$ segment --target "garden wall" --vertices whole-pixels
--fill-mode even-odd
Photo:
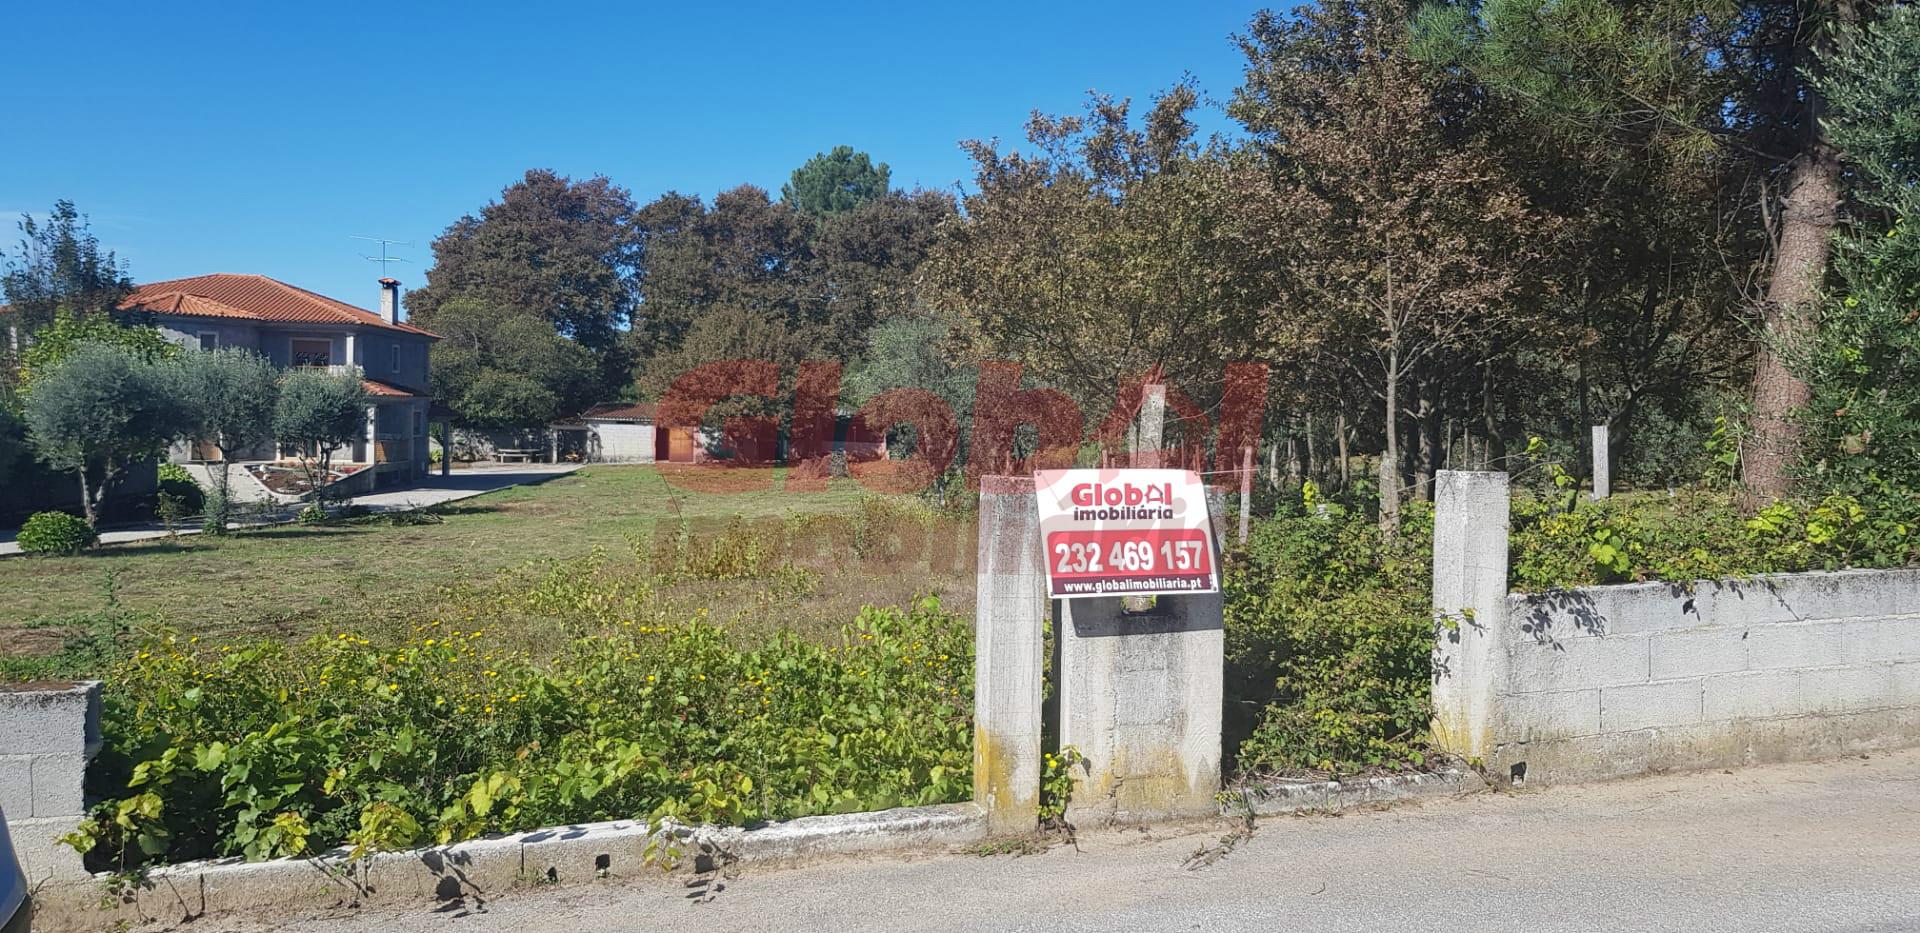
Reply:
[[[1920,570],[1784,574],[1740,581],[1612,586],[1510,596],[1503,634],[1508,663],[1501,695],[1496,756],[1502,774],[1524,767],[1526,779],[1571,779],[1685,767],[1720,767],[1920,744]]]
[[[1436,735],[1451,752],[1481,759],[1495,776],[1528,781],[1572,781],[1670,769],[1724,767],[1920,745],[1920,570],[1864,570],[1763,576],[1745,580],[1603,586],[1536,594],[1507,594],[1505,475],[1454,474],[1443,478],[1436,512],[1435,601],[1444,625],[1436,649]]]

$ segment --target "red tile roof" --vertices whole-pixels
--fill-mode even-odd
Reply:
[[[384,397],[425,397],[423,394],[394,385],[376,380],[363,378],[363,385],[369,396]]]
[[[653,421],[656,415],[656,406],[652,403],[616,403],[598,403],[580,414],[579,419],[630,420]]]
[[[140,285],[118,307],[123,310],[145,310],[155,313],[296,323],[352,324],[394,330],[435,338],[434,334],[406,323],[389,324],[375,313],[261,275],[241,274],[213,274]]]

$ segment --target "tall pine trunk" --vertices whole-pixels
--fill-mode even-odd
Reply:
[[[1765,299],[1760,309],[1762,338],[1753,376],[1751,435],[1740,451],[1749,507],[1784,496],[1791,490],[1791,469],[1797,456],[1802,430],[1796,419],[1811,398],[1811,386],[1792,369],[1817,335],[1817,304],[1830,259],[1833,236],[1843,198],[1841,156],[1826,140],[1821,125],[1825,109],[1825,99],[1802,75],[1788,86],[1794,95],[1783,101],[1785,109],[1802,102],[1803,147],[1790,163],[1780,210],[1779,234]],[[1832,7],[1839,28],[1815,32],[1808,58],[1816,60],[1833,50],[1833,40],[1847,36],[1845,28],[1857,24],[1873,0],[1839,0]]]
[[[1753,376],[1751,435],[1742,448],[1742,471],[1752,504],[1783,497],[1791,490],[1790,470],[1798,450],[1801,429],[1795,417],[1810,401],[1811,386],[1791,368],[1815,335],[1818,294],[1828,265],[1841,197],[1841,164],[1836,152],[1817,142],[1792,163],[1781,210],[1779,240],[1765,300],[1761,306],[1762,338]]]

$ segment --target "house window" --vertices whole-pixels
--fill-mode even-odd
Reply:
[[[218,346],[218,332],[214,331],[203,331],[198,333],[198,343],[201,350],[215,350]]]
[[[401,348],[400,344],[396,343],[391,345],[391,368],[393,372],[398,373],[401,368]]]
[[[291,365],[295,367],[326,367],[331,365],[332,342],[328,340],[294,339],[291,343]]]
[[[420,408],[416,407],[413,411],[413,434],[417,436],[425,433],[424,417],[424,413]]]

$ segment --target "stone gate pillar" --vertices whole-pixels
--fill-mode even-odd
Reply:
[[[1129,613],[1118,596],[1054,601],[1060,650],[1060,745],[1076,748],[1086,761],[1069,803],[1067,819],[1080,827],[1214,814],[1221,780],[1223,677],[1222,596],[1218,594],[1158,596],[1150,610]]]
[[[978,539],[975,681],[974,800],[987,811],[990,833],[1032,832],[1037,823],[1041,766],[1043,627],[1047,604],[1033,481],[1028,477],[984,476],[981,480]]]
[[[1497,687],[1505,681],[1507,660],[1499,641],[1499,628],[1504,625],[1508,587],[1509,477],[1505,472],[1442,471],[1436,475],[1432,593],[1436,624],[1432,697],[1434,709],[1433,736],[1437,748],[1464,758],[1486,760],[1492,756]]]

